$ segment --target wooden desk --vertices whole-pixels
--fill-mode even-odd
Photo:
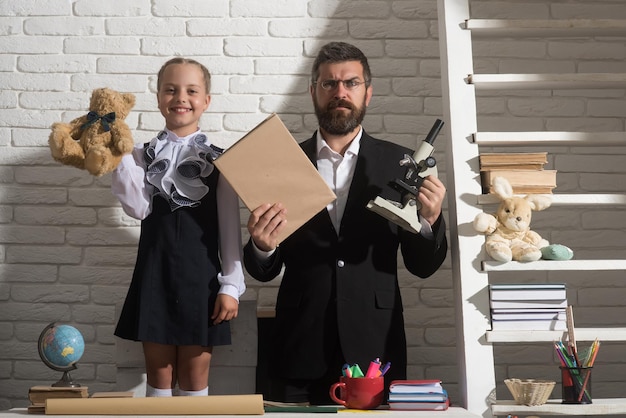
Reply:
[[[339,416],[341,418],[356,418],[360,417],[367,418],[411,418],[415,417],[420,418],[475,418],[479,416],[470,413],[464,409],[456,407],[452,407],[445,411],[400,411],[380,410],[370,411],[340,410],[337,414],[315,413],[268,413],[259,416],[267,418],[330,418]],[[54,417],[51,415],[38,415],[28,414],[26,408],[15,408],[7,411],[0,411],[0,418],[22,418],[29,417],[33,418],[38,416],[47,417]],[[176,415],[180,418],[199,418],[203,417],[218,418],[232,418],[235,416],[213,415],[198,415],[188,416]],[[110,415],[73,415],[72,418],[115,418]],[[162,418],[164,415],[154,416],[143,415],[137,416],[130,416],[126,415],[121,417],[128,418]],[[254,416],[245,416],[251,418]]]

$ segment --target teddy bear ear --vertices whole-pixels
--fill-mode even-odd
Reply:
[[[513,191],[512,187],[509,182],[505,177],[497,176],[492,180],[492,186],[495,193],[503,200],[508,198],[513,197]]]
[[[128,109],[130,109],[135,106],[136,101],[136,97],[131,93],[125,93],[121,96],[123,96],[124,101],[127,105]]]

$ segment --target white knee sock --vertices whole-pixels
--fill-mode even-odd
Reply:
[[[181,396],[207,396],[208,394],[208,385],[207,387],[201,390],[195,391],[190,391],[179,389],[178,393],[180,397]]]
[[[148,384],[146,384],[146,397],[170,397],[172,396],[172,392],[171,388],[165,389],[154,388]]]

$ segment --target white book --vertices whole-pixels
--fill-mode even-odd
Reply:
[[[567,300],[567,293],[564,284],[493,284],[489,286],[491,300]]]
[[[414,380],[395,380],[390,383],[389,392],[392,393],[409,393],[414,394],[418,393],[427,394],[440,393],[438,394],[446,393],[445,389],[443,388],[440,380],[432,379],[418,379]]]
[[[490,300],[490,307],[493,309],[526,309],[549,308],[565,308],[568,306],[567,299],[561,300]]]
[[[409,402],[444,402],[448,399],[448,394],[446,390],[442,388],[440,392],[439,391],[433,392],[416,391],[406,392],[401,392],[395,391],[391,387],[388,397],[388,401]]]
[[[538,289],[538,290],[545,289],[565,289],[566,285],[563,283],[536,283],[534,284],[530,283],[507,283],[503,284],[491,284],[489,289],[496,290],[522,290],[531,289],[529,290]]]

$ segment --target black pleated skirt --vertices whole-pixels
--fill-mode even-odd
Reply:
[[[220,286],[216,277],[219,271],[217,213],[215,202],[215,181],[199,207],[184,207],[171,211],[168,202],[158,195],[154,199],[152,213],[142,221],[137,260],[132,279],[115,332],[116,336],[126,339],[173,345],[199,345],[204,346],[227,345],[231,343],[230,324],[226,322],[213,326],[211,317]]]

